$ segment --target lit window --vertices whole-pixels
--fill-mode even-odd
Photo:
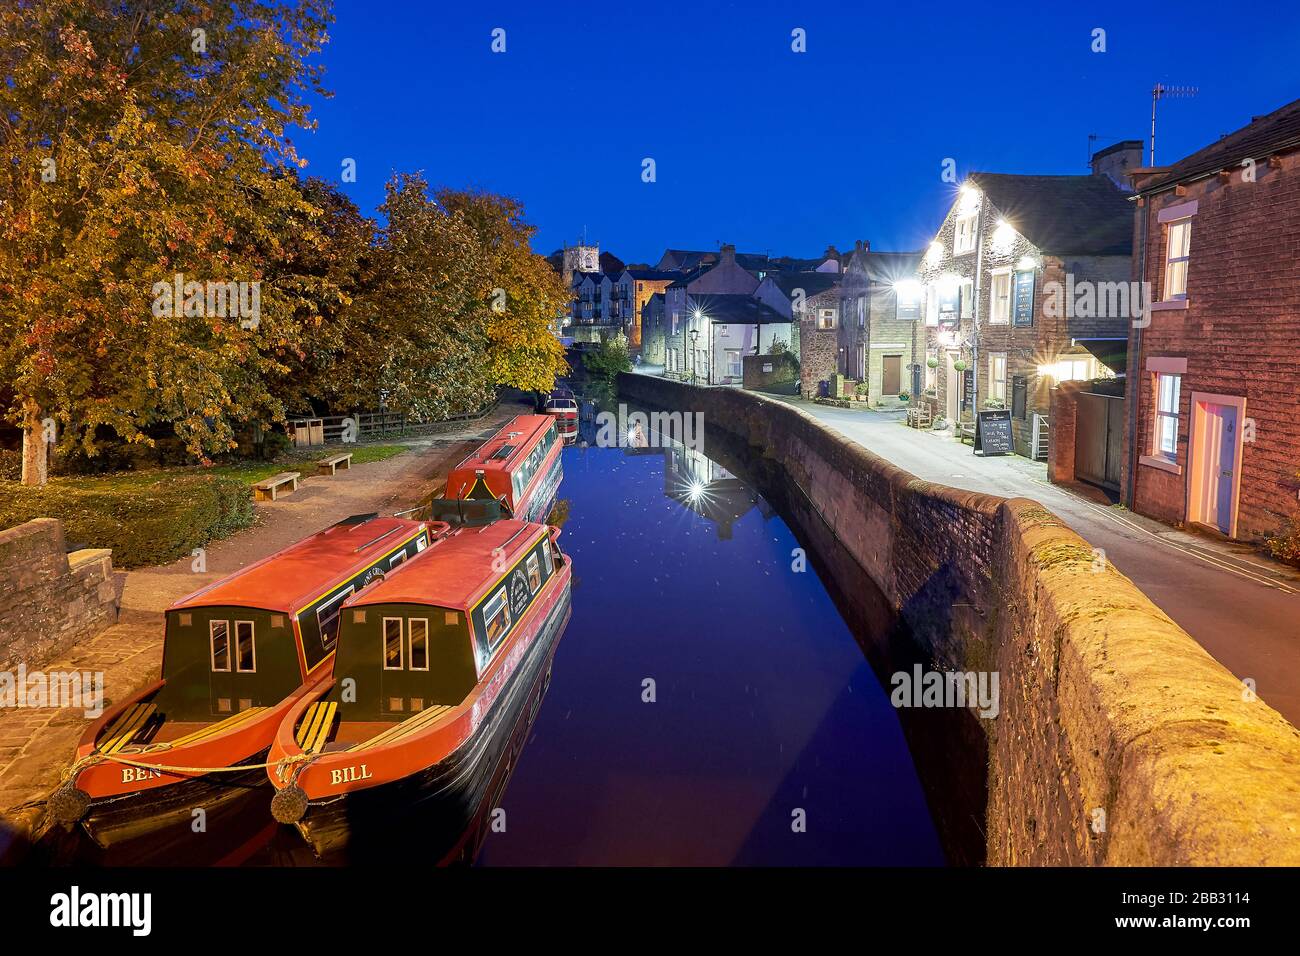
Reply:
[[[991,311],[990,322],[997,324],[1007,324],[1010,320],[1011,275],[1009,270],[993,272],[991,276]]]
[[[1190,239],[1191,219],[1185,219],[1169,223],[1166,264],[1164,300],[1186,299],[1187,272],[1190,248]]]
[[[1057,381],[1082,381],[1090,378],[1089,360],[1085,358],[1063,358],[1058,361],[1056,375]]]
[[[1177,443],[1179,428],[1179,402],[1181,379],[1180,375],[1159,374],[1155,375],[1155,388],[1157,401],[1153,441],[1153,455],[1174,462],[1177,458]]]
[[[861,328],[865,327],[866,300],[865,296],[858,296],[856,300],[858,327]]]
[[[389,567],[391,569],[399,565],[405,561],[407,557],[406,551],[402,551],[393,556],[390,560]]]
[[[741,377],[743,374],[741,351],[734,349],[726,349],[727,371],[728,377]]]
[[[1007,357],[1006,353],[989,353],[989,394],[991,399],[1006,403],[1006,387]]]
[[[831,329],[835,328],[835,318],[836,314],[834,309],[826,308],[828,309],[821,309],[818,314],[818,328],[823,329]]]
[[[506,590],[503,586],[485,605],[483,613],[485,635],[490,649],[495,649],[496,645],[503,639],[511,624],[510,613],[507,598]]]
[[[384,670],[400,670],[403,666],[403,620],[399,618],[386,618],[383,621],[384,653]]]
[[[541,581],[540,562],[537,553],[533,553],[528,556],[526,564],[530,590],[535,595],[541,586]]]
[[[229,621],[211,621],[209,625],[210,633],[212,671],[217,672],[229,672],[231,668],[230,658]]]
[[[254,623],[250,621],[235,621],[236,649],[236,668],[238,672],[250,673],[256,671],[254,636]]]
[[[954,255],[960,255],[972,252],[975,248],[975,237],[976,213],[957,218],[955,226],[954,247]]]
[[[427,671],[429,667],[428,644],[428,620],[423,618],[412,618],[408,620],[409,632],[409,669],[415,671]]]
[[[353,592],[353,587],[348,587],[318,608],[317,615],[322,646],[327,650],[334,646],[337,636],[342,604]]]

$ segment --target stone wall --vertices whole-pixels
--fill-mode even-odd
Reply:
[[[118,611],[111,556],[109,549],[85,549],[66,554],[61,522],[43,517],[0,532],[0,581],[4,582],[5,597],[0,602],[0,670],[11,670],[24,661],[29,669],[50,662],[79,640],[92,636],[116,622]]]
[[[740,390],[698,388],[646,376],[620,376],[621,395],[647,405],[703,411],[706,424],[746,444],[760,472],[773,473],[792,498],[801,496],[907,623],[911,641],[936,669],[998,672],[1001,710],[994,720],[980,720],[989,744],[986,861],[994,865],[1190,864],[1194,865],[1300,864],[1300,733],[1244,687],[1115,569],[1097,561],[1089,544],[1036,502],[966,492],[919,480],[786,403]]]
[[[747,389],[765,389],[777,385],[792,383],[798,379],[799,367],[792,354],[787,352],[779,354],[753,355],[742,356],[743,387]]]

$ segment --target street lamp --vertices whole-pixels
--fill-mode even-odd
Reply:
[[[689,333],[692,345],[691,364],[691,380],[693,385],[697,383],[697,345],[699,334],[699,329],[691,329]],[[699,318],[701,313],[697,311],[695,316]]]

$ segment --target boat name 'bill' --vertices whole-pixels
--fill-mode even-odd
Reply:
[[[368,779],[373,777],[366,764],[362,764],[360,767],[352,766],[331,771],[331,784],[334,785]]]

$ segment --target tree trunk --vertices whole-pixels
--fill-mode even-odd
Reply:
[[[23,439],[23,453],[21,475],[22,484],[29,486],[45,486],[48,478],[48,447],[39,407],[33,402],[26,402],[24,406]]]

